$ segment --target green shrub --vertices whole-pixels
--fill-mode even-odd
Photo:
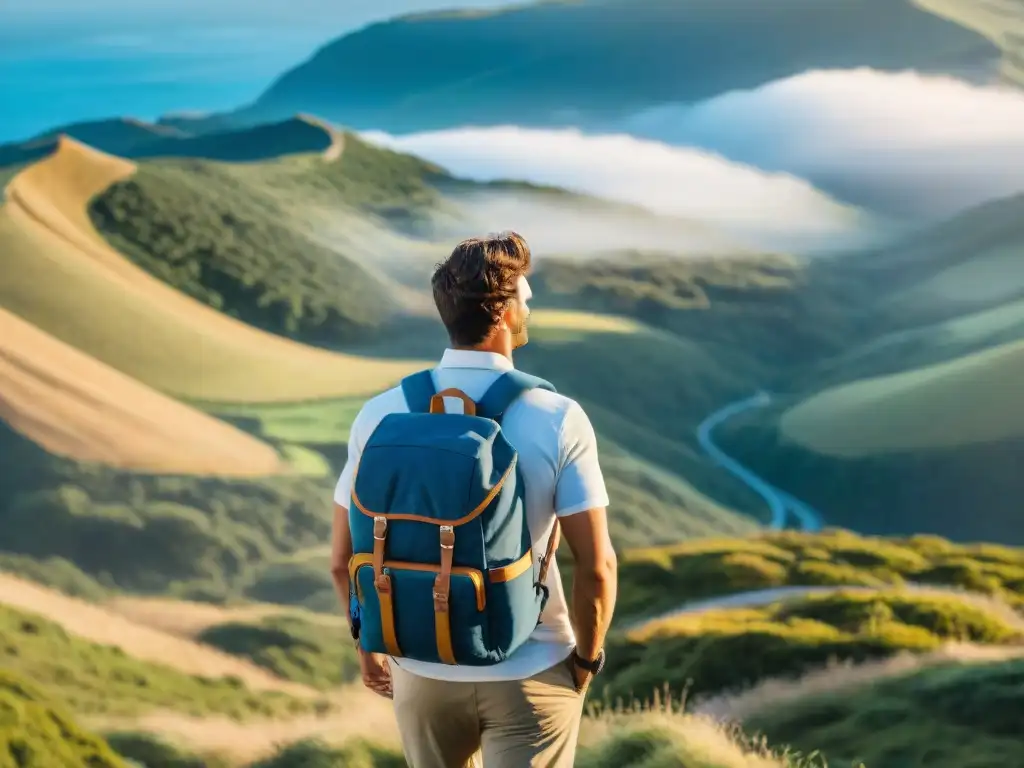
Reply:
[[[763,535],[750,539],[688,541],[677,545],[628,550],[620,558],[619,620],[639,615],[652,615],[691,600],[779,586],[853,586],[876,587],[914,583],[957,588],[998,596],[1014,604],[1024,605],[1024,550],[1001,546],[959,545],[937,537],[918,536],[907,539],[866,538],[843,530],[809,534],[788,531]]]
[[[265,619],[259,624],[231,623],[213,626],[203,631],[197,639],[231,654],[245,657],[280,677],[319,688],[328,688],[357,679],[359,675],[359,665],[347,628],[341,625],[319,624],[293,616],[280,616]]]
[[[358,741],[347,744],[342,747],[332,747],[314,740],[307,740],[283,747],[274,756],[254,764],[251,768],[406,768],[406,762],[400,752],[376,746],[368,742]]]
[[[226,768],[229,763],[206,757],[202,758],[189,754],[152,734],[131,732],[106,733],[106,740],[118,754],[139,763],[147,768],[222,768]]]
[[[126,768],[125,764],[102,739],[81,729],[68,714],[20,677],[7,670],[0,669],[0,768]]]

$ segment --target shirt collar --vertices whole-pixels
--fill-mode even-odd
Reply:
[[[513,363],[506,357],[498,353],[470,350],[460,350],[447,348],[437,368],[461,368],[509,371],[514,369]]]

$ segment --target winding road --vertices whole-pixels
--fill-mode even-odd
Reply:
[[[771,484],[724,452],[714,441],[712,433],[715,428],[729,419],[746,411],[764,407],[771,403],[772,397],[769,393],[762,391],[754,395],[731,403],[715,411],[701,422],[696,431],[700,445],[713,461],[731,473],[765,500],[771,513],[770,529],[781,530],[787,528],[791,520],[801,529],[807,531],[819,531],[823,524],[822,515],[812,507]]]

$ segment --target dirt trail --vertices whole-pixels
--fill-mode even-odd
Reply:
[[[269,616],[297,616],[307,621],[330,626],[336,626],[341,633],[345,627],[345,621],[342,617],[314,613],[277,605],[262,604],[228,607],[164,598],[146,598],[119,596],[106,603],[106,608],[138,624],[150,627],[169,634],[192,639],[211,626],[232,622],[257,622]]]
[[[350,686],[331,696],[337,708],[323,717],[307,716],[289,720],[272,720],[239,722],[226,718],[194,718],[174,713],[153,713],[136,718],[87,718],[85,724],[97,731],[142,731],[156,734],[195,753],[204,754],[222,754],[241,763],[248,763],[271,754],[280,746],[305,739],[315,738],[337,746],[353,739],[366,739],[377,744],[396,746],[399,742],[397,728],[390,701],[371,693],[361,686]]]

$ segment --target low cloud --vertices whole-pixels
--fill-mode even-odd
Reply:
[[[367,140],[435,162],[460,177],[481,181],[512,179],[558,187],[648,209],[656,214],[694,222],[696,229],[709,228],[753,248],[809,250],[841,246],[859,236],[860,218],[856,212],[831,200],[805,181],[787,174],[761,172],[705,151],[675,147],[626,135],[585,135],[577,130],[541,130],[507,127],[444,130],[396,137],[377,132],[363,134]],[[579,232],[590,226],[610,232],[621,228],[593,218],[577,220],[573,227]],[[522,208],[520,218],[527,217],[527,207]],[[558,227],[557,218],[548,223]]]
[[[1006,87],[978,87],[954,79],[906,73],[893,74],[861,70],[809,72],[752,90],[727,94],[694,106],[667,105],[640,113],[617,127],[630,133],[675,144],[703,147],[744,163],[805,178],[836,195],[895,214],[941,218],[987,200],[1024,191],[1024,92]]]

